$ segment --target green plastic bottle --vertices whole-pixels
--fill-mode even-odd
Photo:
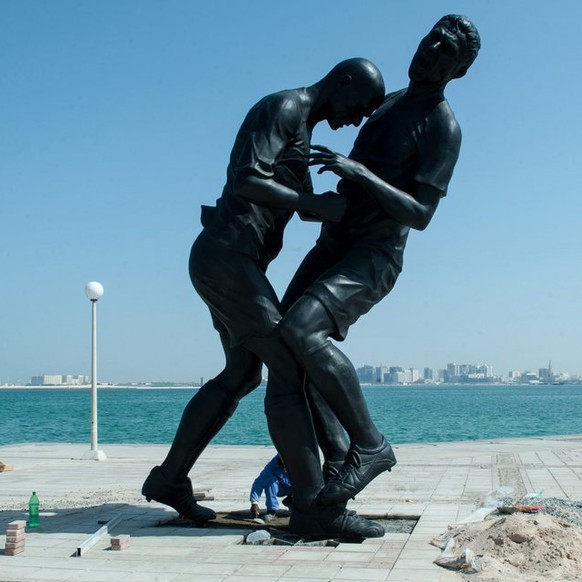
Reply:
[[[40,526],[39,504],[39,500],[35,492],[33,492],[29,500],[28,508],[29,512],[29,516],[27,524],[29,528],[35,528]]]

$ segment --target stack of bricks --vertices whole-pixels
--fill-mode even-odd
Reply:
[[[120,551],[126,549],[130,544],[130,535],[119,535],[111,538],[111,550]]]
[[[26,521],[22,520],[17,520],[9,523],[6,532],[5,555],[16,555],[24,551],[26,532],[25,534]]]

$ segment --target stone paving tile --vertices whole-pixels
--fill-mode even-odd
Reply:
[[[42,569],[36,566],[12,565],[8,565],[0,559],[0,572],[2,581],[15,581],[19,582],[25,580],[35,579],[32,577],[41,573]],[[9,558],[18,558],[16,556]]]
[[[280,578],[280,576],[260,576],[256,575],[248,576],[249,575],[243,576],[235,574],[224,578],[224,582],[277,582]]]
[[[290,568],[290,566],[268,565],[258,565],[255,563],[250,565],[244,565],[237,570],[237,575],[245,575],[251,578],[254,576],[273,576],[282,577]]]
[[[179,576],[174,573],[154,572],[156,573],[146,572],[140,572],[136,573],[131,573],[126,575],[123,579],[124,582],[170,582],[176,580]],[[188,578],[192,582],[194,582],[191,573]],[[222,577],[217,577],[217,582],[223,579]],[[202,577],[197,579],[202,581]],[[205,578],[203,579],[206,581],[209,579]]]
[[[28,567],[70,569],[83,569],[84,567],[80,559],[74,558],[37,557],[26,557],[26,566]],[[13,564],[9,564],[0,560],[0,575],[3,572],[5,567],[9,568]],[[98,567],[103,564],[99,563],[91,562]],[[6,561],[13,557],[6,557]],[[23,557],[22,553],[20,556]]]
[[[234,574],[243,567],[240,564],[208,563],[190,561],[187,563],[183,563],[179,573],[184,574],[198,574],[205,577],[210,576],[225,577]]]
[[[197,582],[197,578],[193,578],[192,574],[187,574],[183,575],[178,575],[172,578],[172,582]],[[228,579],[228,578],[221,576],[205,576],[198,579],[201,582],[222,582]],[[135,582],[141,582],[138,578]]]
[[[81,568],[73,570],[68,569],[50,568],[43,567],[41,570],[42,572],[42,579],[44,580],[65,581],[83,571]],[[3,575],[0,573],[0,577]]]
[[[403,570],[416,572],[419,571],[423,571],[436,572],[441,570],[441,568],[433,564],[432,560],[428,560],[424,558],[410,558],[400,557],[392,570]]]
[[[172,560],[159,560],[155,562],[147,558],[149,556],[142,556],[142,559],[138,561],[127,562],[117,561],[111,561],[110,566],[113,569],[125,569],[130,572],[137,573],[147,572],[152,573],[171,573],[175,575],[188,571],[192,571],[188,562],[183,560],[178,561]],[[117,552],[121,554],[123,552]]]
[[[378,551],[378,547],[382,544],[373,544],[364,542],[365,543],[357,544],[344,543],[339,545],[334,551],[334,553],[356,553],[369,555],[368,556],[369,559],[370,555]],[[372,540],[367,540],[367,542],[374,541]]]
[[[409,538],[409,534],[400,533],[394,532],[387,532],[384,536],[380,538],[376,538],[366,539],[361,545],[383,546],[395,544],[401,544]]]
[[[279,561],[288,561],[300,563],[310,562],[313,563],[323,561],[326,559],[330,552],[331,551],[310,552],[308,548],[299,548],[287,551],[286,553],[280,556]]]
[[[144,561],[144,559],[148,560],[151,554],[147,553],[147,554],[130,545],[131,546],[120,552],[113,552],[108,548],[104,550],[102,555],[111,562],[123,563],[126,562],[130,563]],[[99,554],[95,554],[97,557]]]
[[[68,582],[72,581],[79,582],[124,582],[127,577],[132,574],[122,570],[116,571],[106,571],[108,572],[86,570],[73,574],[65,580]],[[43,578],[38,578],[37,580],[43,580]]]
[[[439,552],[440,550],[434,546],[430,544],[428,540],[424,539],[412,539],[407,542],[405,546],[399,555],[403,555],[404,551],[408,552],[411,551],[420,551],[427,550]]]
[[[428,578],[425,573],[409,572],[397,571],[393,569],[390,571],[385,579],[388,582],[436,582],[436,579],[431,580],[429,576]]]
[[[481,498],[491,490],[516,478],[527,491],[545,490],[544,495],[579,499],[582,495],[582,441],[581,437],[541,438],[397,446],[398,465],[392,473],[380,476],[349,506],[363,513],[414,515],[422,517],[412,534],[387,534],[382,540],[368,540],[362,545],[341,544],[338,548],[319,548],[267,546],[258,547],[242,546],[243,532],[230,537],[211,531],[157,526],[159,520],[176,515],[159,504],[146,504],[138,491],[154,459],[163,458],[168,446],[109,445],[107,463],[90,463],[78,460],[86,448],[81,445],[14,445],[0,448],[0,457],[19,469],[1,476],[0,504],[8,502],[14,507],[25,507],[30,492],[42,474],[43,500],[59,499],[68,492],[79,494],[110,490],[112,497],[105,505],[88,509],[47,512],[43,520],[44,531],[30,532],[25,553],[15,557],[0,556],[0,580],[51,580],[55,571],[65,580],[99,580],[103,582],[139,580],[199,580],[207,582],[274,580],[281,582],[296,580],[376,580],[439,582],[458,577],[431,564],[439,551],[428,544],[431,538],[443,532],[448,524],[470,515]],[[248,484],[273,453],[271,447],[210,447],[201,457],[192,475],[196,488],[211,485],[215,500],[207,504],[218,510],[247,509]],[[80,559],[70,557],[77,545],[97,528],[97,515],[120,509],[113,496],[119,491],[135,492],[135,503],[120,504],[127,516],[116,533],[132,533],[131,546],[123,552],[111,553],[105,540]],[[0,532],[6,522],[27,515],[21,511],[0,512]],[[363,577],[361,570],[368,572],[368,578]]]
[[[453,517],[452,511],[451,514],[425,514],[420,518],[415,527],[413,531],[417,532],[422,529],[432,527],[436,525],[440,525],[444,522],[448,521],[449,518]]]
[[[435,536],[440,534],[446,528],[448,524],[444,523],[440,525],[436,524],[434,526],[426,527],[421,527],[414,531],[414,539],[426,539],[427,541],[431,539]]]
[[[367,553],[344,552],[337,547],[334,551],[329,553],[325,558],[325,562],[345,562],[368,563],[371,559],[371,554]]]
[[[285,577],[286,582],[291,578],[299,579],[306,580],[304,579],[323,580],[327,580],[331,579],[340,571],[340,567],[336,565],[326,564],[327,565],[322,564],[315,567],[313,566],[305,566],[301,564],[297,565],[291,565]]]
[[[334,576],[333,580],[352,580],[350,579],[361,581],[384,580],[387,574],[387,571],[382,569],[378,569],[351,567],[344,567]]]
[[[414,560],[418,559],[427,560],[431,562],[439,556],[440,550],[437,548],[426,543],[426,547],[405,548],[399,557],[399,561],[402,560]]]
[[[210,562],[215,563],[218,559],[221,563],[238,564],[242,564],[255,563],[255,556],[235,555],[223,555],[225,554],[206,559],[202,558],[200,562]]]
[[[388,575],[386,579],[387,582],[437,582],[460,581],[456,574],[435,571],[433,572],[429,572],[425,570],[419,571],[409,571],[393,569]]]

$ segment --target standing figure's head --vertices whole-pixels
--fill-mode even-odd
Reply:
[[[409,67],[409,76],[412,82],[423,84],[445,85],[450,79],[462,77],[474,61],[480,48],[480,36],[475,26],[468,17],[457,15],[447,15],[440,19],[434,26],[427,36],[422,39]]]
[[[318,91],[317,105],[314,111],[314,121],[327,120],[330,127],[335,130],[345,125],[351,125],[358,126],[364,117],[369,116],[381,103],[384,97],[385,89],[383,78],[378,68],[369,60],[361,58],[352,58],[338,63],[316,86]]]

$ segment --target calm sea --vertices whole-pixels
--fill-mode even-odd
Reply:
[[[582,385],[544,386],[468,386],[450,385],[420,386],[376,386],[363,388],[373,417],[380,430],[392,443],[409,443],[575,434],[581,433]],[[90,389],[52,389],[0,389],[0,445],[28,442],[90,442]],[[99,389],[99,443],[170,443],[185,405],[197,389]],[[263,410],[264,388],[259,388],[242,401],[237,411],[213,442],[217,444],[242,445],[271,445]]]

